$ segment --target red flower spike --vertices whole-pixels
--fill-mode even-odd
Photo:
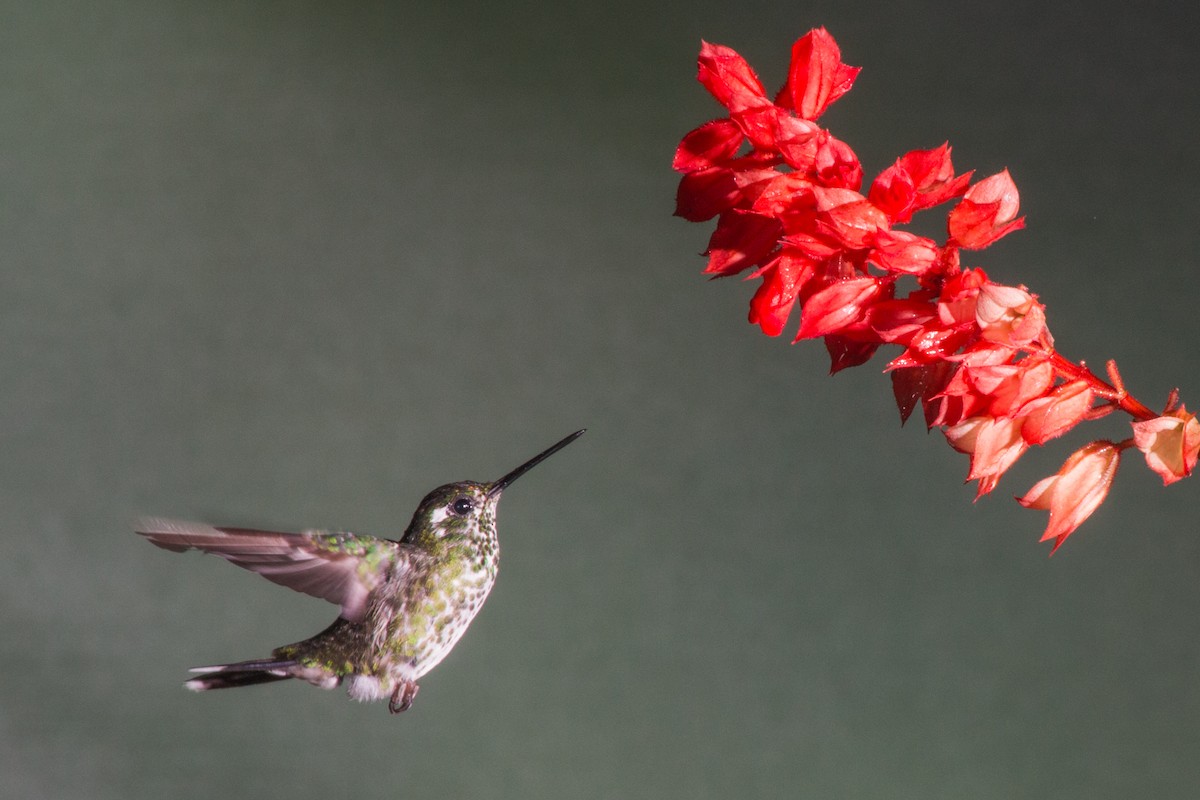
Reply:
[[[1195,414],[1187,413],[1185,407],[1181,406],[1155,419],[1133,422],[1134,445],[1145,454],[1148,466],[1162,478],[1165,486],[1191,474],[1196,464],[1200,446],[1200,425]]]
[[[960,250],[980,250],[1022,226],[1017,188],[1007,170],[970,185],[971,171],[956,176],[949,145],[905,153],[875,179],[865,197],[859,193],[863,169],[852,149],[814,121],[851,86],[859,70],[843,64],[837,44],[824,29],[816,29],[795,43],[787,81],[773,102],[746,61],[730,48],[704,43],[699,60],[699,79],[727,110],[729,117],[708,122],[686,135],[676,151],[672,167],[682,173],[675,213],[692,221],[719,218],[707,250],[707,275],[724,276],[745,272],[762,281],[750,302],[749,319],[769,335],[780,335],[797,303],[803,307],[797,339],[821,337],[831,357],[831,372],[864,363],[884,344],[904,348],[886,366],[903,423],[921,402],[927,428],[941,427],[950,445],[971,456],[969,479],[978,481],[978,496],[986,494],[1029,446],[1044,444],[1081,423],[1120,410],[1134,418],[1134,437],[1120,443],[1094,442],[1073,455],[1056,475],[1039,482],[1020,502],[1051,511],[1045,537],[1059,545],[1105,498],[1123,449],[1137,445],[1153,470],[1169,484],[1193,472],[1200,455],[1200,420],[1180,405],[1175,391],[1158,414],[1129,394],[1110,361],[1107,382],[1082,364],[1056,353],[1043,306],[1029,289],[993,283],[982,269],[963,269]],[[915,213],[961,196],[947,217],[948,238],[942,243],[891,227],[910,221]],[[897,298],[897,286],[912,283],[917,287]]]
[[[976,183],[968,190],[961,201],[949,214],[948,227],[951,240],[960,247],[968,249],[983,249],[1009,233],[1024,227],[1024,218],[1015,217],[1019,208],[1019,193],[1007,170]]]
[[[815,120],[835,101],[849,91],[861,68],[842,64],[840,50],[832,36],[822,27],[811,31],[793,45],[788,79],[777,100],[779,106],[795,111],[802,119]]]
[[[755,72],[740,55],[730,48],[702,41],[698,65],[698,79],[721,104],[734,114],[772,104]]]
[[[1056,474],[1040,481],[1025,495],[1017,499],[1025,507],[1050,511],[1049,523],[1040,541],[1055,540],[1052,555],[1073,531],[1094,512],[1107,496],[1119,464],[1120,447],[1112,442],[1103,440],[1090,443],[1071,455]]]
[[[709,262],[704,272],[717,276],[733,275],[763,260],[775,246],[783,230],[775,219],[745,211],[735,209],[722,214],[704,255],[708,256]]]
[[[684,137],[677,149],[673,161],[672,168],[677,171],[686,173],[724,164],[734,158],[744,141],[744,136],[738,126],[727,117],[708,122],[695,129]]]

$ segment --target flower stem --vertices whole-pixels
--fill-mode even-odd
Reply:
[[[1050,354],[1051,362],[1056,371],[1068,380],[1085,380],[1097,396],[1111,401],[1124,411],[1138,420],[1155,419],[1159,415],[1151,410],[1126,391],[1114,361],[1109,361],[1107,365],[1109,374],[1116,385],[1111,384],[1097,376],[1082,362],[1077,364],[1068,360],[1056,351]]]

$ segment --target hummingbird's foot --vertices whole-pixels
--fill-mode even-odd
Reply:
[[[392,694],[388,707],[391,714],[398,714],[404,712],[410,708],[417,694],[419,687],[414,681],[402,681],[396,688]]]

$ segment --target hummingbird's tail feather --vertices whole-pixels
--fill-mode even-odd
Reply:
[[[293,677],[290,670],[298,664],[293,660],[253,660],[228,664],[199,667],[189,670],[194,673],[201,673],[200,677],[194,678],[185,682],[184,687],[194,692],[254,685],[288,679]]]

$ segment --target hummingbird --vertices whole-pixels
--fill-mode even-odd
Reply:
[[[195,549],[220,557],[284,586],[340,605],[340,614],[327,628],[309,639],[275,648],[267,658],[193,668],[198,675],[183,685],[195,692],[260,684],[294,678],[328,690],[347,682],[349,697],[361,701],[387,700],[392,715],[409,709],[418,691],[417,681],[443,660],[463,635],[494,586],[498,567],[497,508],[502,492],[525,473],[584,434],[580,429],[493,482],[460,481],[437,487],[423,498],[399,540],[350,533],[313,530],[293,533],[226,527],[162,519],[144,519],[135,531],[159,547],[177,552]]]

